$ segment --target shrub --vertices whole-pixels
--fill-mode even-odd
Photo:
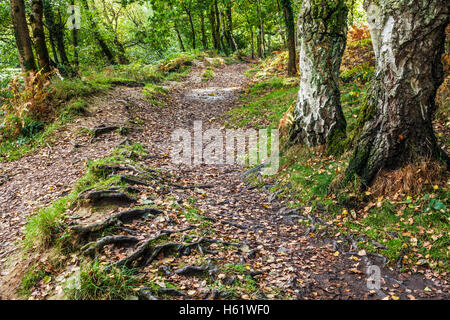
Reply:
[[[53,91],[51,87],[50,78],[52,73],[43,74],[39,73],[32,73],[27,77],[25,87],[18,78],[13,79],[10,84],[11,98],[1,106],[1,110],[4,117],[1,127],[0,133],[2,134],[1,140],[17,137],[22,134],[26,136],[30,136],[42,129],[42,123],[49,115],[50,108],[47,100]]]

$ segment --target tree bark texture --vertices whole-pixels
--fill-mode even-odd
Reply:
[[[291,142],[305,144],[309,146],[326,145],[329,153],[339,153],[337,143],[345,137],[346,127],[346,122],[341,108],[339,82],[339,71],[346,44],[347,26],[347,9],[344,0],[338,0],[323,2],[315,0],[303,0],[299,18],[300,68],[301,72],[300,81],[300,87],[297,105],[294,111],[294,123],[291,134]]]
[[[365,185],[369,185],[381,169],[394,170],[408,164],[424,160],[444,159],[448,163],[448,157],[439,147],[433,131],[432,123],[436,109],[435,98],[437,90],[442,83],[444,76],[441,58],[444,51],[445,29],[449,22],[450,1],[446,0],[412,1],[403,0],[369,0],[365,2],[376,60],[376,69],[369,98],[365,107],[368,121],[366,121],[346,175],[357,174]]]
[[[36,70],[36,65],[35,63],[31,40],[26,19],[24,0],[10,0],[10,4],[11,8],[13,25],[15,34],[16,43],[18,50],[20,63],[23,73],[31,71]]]

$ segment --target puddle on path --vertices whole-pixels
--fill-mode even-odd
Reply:
[[[233,92],[237,91],[241,89],[238,87],[221,88],[209,87],[210,88],[194,89],[186,94],[185,98],[189,100],[200,100],[208,102],[212,102],[222,100],[228,99],[235,93]]]

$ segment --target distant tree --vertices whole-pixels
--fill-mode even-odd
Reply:
[[[91,30],[92,33],[94,38],[97,42],[103,54],[107,59],[109,64],[115,64],[115,59],[114,54],[112,50],[107,42],[101,34],[99,30],[96,22],[94,19],[93,10],[92,12],[87,0],[81,0],[82,5],[85,10],[85,13],[90,24]]]
[[[72,32],[73,50],[74,54],[73,52],[74,57],[73,58],[73,62],[76,75],[79,71],[79,52],[78,48],[79,44],[78,39],[78,31],[75,27],[74,29],[73,27]],[[70,5],[71,3],[72,8],[73,8],[75,4],[75,0],[71,0]],[[73,17],[72,25],[73,24],[75,24],[75,17]]]
[[[177,37],[181,51],[184,52],[186,51],[182,37],[180,31],[178,27],[177,21],[174,21],[174,28],[176,32]]]
[[[192,6],[191,0],[182,0],[181,3],[184,9],[189,21],[190,28],[191,28],[192,48],[195,49],[196,49],[196,33],[194,23],[193,21]]]
[[[23,72],[27,72],[31,71],[36,70],[36,63],[35,63],[31,40],[26,19],[24,0],[10,0],[11,9],[12,15],[12,19],[15,35],[16,43],[19,55],[20,64]]]
[[[211,4],[210,2],[209,14],[208,16],[211,28],[211,35],[212,39],[213,47],[215,50],[219,51],[221,47],[220,44],[220,35],[216,26],[217,23],[216,18],[216,8],[214,2],[212,2]]]
[[[289,52],[288,66],[287,67],[288,75],[292,76],[297,73],[296,60],[295,27],[293,11],[291,3],[291,0],[281,0],[286,28],[287,36],[287,44]]]
[[[203,3],[201,3],[200,6],[200,17],[201,25],[202,41],[203,49],[206,50],[208,49],[208,39],[206,34],[205,19],[205,8],[202,7]]]
[[[46,73],[50,71],[50,61],[48,49],[46,44],[46,40],[43,21],[43,0],[31,0],[32,8],[31,12],[30,19],[35,50],[38,63],[39,69]]]

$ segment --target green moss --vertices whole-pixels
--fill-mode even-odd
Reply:
[[[160,86],[153,84],[147,84],[142,91],[143,95],[147,98],[148,101],[154,105],[161,107],[165,106],[167,104],[166,99],[165,99],[168,93],[168,90]]]
[[[340,34],[343,29],[347,23],[347,15],[348,9],[346,5],[344,0],[329,1],[317,0],[311,0],[311,6],[312,18],[317,21],[317,25],[319,25],[319,31],[322,26],[325,30],[320,30],[331,34],[334,33]]]
[[[333,155],[337,156],[341,155],[347,150],[348,146],[347,140],[346,137],[346,132],[342,130],[336,130],[327,136],[327,141],[326,145],[327,149],[327,153]]]
[[[366,123],[372,120],[376,115],[377,111],[375,101],[373,96],[369,93],[364,96],[361,106],[359,107],[359,111],[355,121],[350,126],[350,130],[346,144],[346,145],[353,146],[360,136]]]
[[[61,111],[61,118],[63,118],[64,122],[65,122],[74,118],[72,117],[78,116],[85,115],[87,111],[88,106],[85,100],[79,98],[72,101]]]
[[[100,81],[92,80],[88,81],[77,78],[74,79],[66,79],[62,80],[58,79],[53,79],[51,87],[53,91],[52,98],[54,100],[59,100],[68,101],[74,98],[86,97],[92,95],[107,91],[111,86]]]
[[[65,240],[66,236],[67,226],[64,221],[66,211],[74,206],[79,200],[79,193],[88,189],[101,190],[106,188],[112,184],[116,184],[119,186],[126,187],[120,183],[120,177],[116,176],[110,177],[111,171],[105,168],[104,165],[110,165],[127,163],[132,164],[134,154],[141,155],[145,155],[146,151],[141,144],[131,144],[133,145],[121,146],[114,150],[111,157],[88,162],[87,172],[77,181],[71,193],[57,200],[47,207],[39,210],[35,215],[31,216],[25,227],[24,236],[24,246],[27,251],[34,247],[38,247],[42,249],[60,243]]]

